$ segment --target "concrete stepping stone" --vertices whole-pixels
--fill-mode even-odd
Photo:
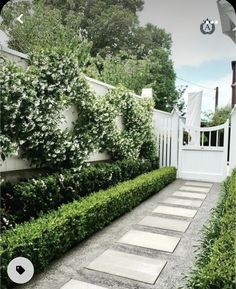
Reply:
[[[187,186],[191,186],[204,187],[211,188],[212,186],[212,184],[211,183],[199,182],[191,181],[187,181],[189,182],[185,182],[186,187]]]
[[[104,287],[99,286],[84,282],[72,279],[68,282],[62,287],[59,289],[107,289]]]
[[[190,222],[182,220],[178,220],[174,219],[166,218],[159,217],[147,216],[138,223],[140,225],[151,227],[175,231],[181,232],[185,232],[187,229],[190,223]]]
[[[210,188],[197,187],[191,186],[183,186],[178,189],[182,191],[190,191],[204,193],[208,193],[210,190]]]
[[[204,194],[199,193],[187,192],[177,191],[173,193],[173,196],[182,197],[184,197],[196,199],[200,199],[204,200],[206,197],[206,195]]]
[[[167,206],[163,206],[159,205],[153,212],[155,213],[171,215],[186,217],[190,217],[190,218],[194,217],[197,212],[197,210],[191,209],[182,208]]]
[[[190,200],[178,198],[174,198],[170,197],[166,199],[163,202],[165,203],[177,205],[185,206],[200,207],[202,203],[202,201],[198,200]]]
[[[135,280],[151,284],[154,284],[159,275],[166,264],[166,260],[156,259],[141,256],[117,251],[113,250],[107,250],[101,255],[88,265],[87,268],[90,269],[102,272]]]
[[[159,250],[167,252],[173,252],[175,249],[177,245],[180,240],[180,238],[165,235],[161,234],[157,234],[148,232],[133,230],[131,230],[123,236],[118,242],[121,243],[136,246],[142,247],[150,249]]]

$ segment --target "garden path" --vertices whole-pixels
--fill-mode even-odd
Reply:
[[[130,212],[117,220],[90,238],[74,248],[63,257],[53,263],[48,270],[38,275],[28,284],[20,287],[26,289],[102,289],[106,288],[123,289],[146,289],[150,288],[167,289],[175,289],[183,285],[182,274],[188,271],[194,263],[194,251],[200,237],[199,230],[209,217],[211,208],[215,206],[219,193],[219,184],[177,180]]]

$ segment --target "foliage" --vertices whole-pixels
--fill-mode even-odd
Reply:
[[[105,1],[87,1],[83,0],[77,1],[69,1],[40,0],[36,1],[12,1],[5,6],[2,13],[3,19],[3,27],[10,37],[10,47],[26,53],[32,52],[32,49],[39,48],[65,47],[69,44],[70,46],[75,47],[84,39],[92,40],[92,53],[94,56],[98,52],[109,50],[116,51],[121,47],[128,47],[127,40],[132,29],[137,21],[136,11],[142,7],[142,1],[136,1],[128,0],[116,2],[111,0]],[[14,20],[20,13],[24,14],[24,20],[22,25]]]
[[[223,124],[230,118],[231,108],[230,106],[224,106],[226,107],[218,108],[214,114],[210,116],[209,126],[215,126]]]
[[[95,5],[96,7],[96,2],[99,2],[99,5],[103,7],[105,6],[109,6],[118,4],[134,13],[137,11],[142,10],[144,2],[143,0],[118,0],[120,1],[114,0],[99,0],[95,1],[79,0],[38,0],[35,2],[39,2],[41,1],[47,5],[52,6],[58,7],[61,11],[63,11],[65,15],[69,12],[71,11],[80,12],[82,10],[85,17],[88,17],[91,10]]]
[[[147,78],[149,74],[151,64],[150,61],[142,59],[137,59],[136,57],[128,56],[125,52],[121,52],[120,54],[115,56],[107,55],[105,59],[97,57],[97,58],[92,60],[94,61],[84,70],[86,74],[94,78],[99,79],[105,82],[116,86],[121,84],[130,89],[135,91],[135,92],[140,95],[143,89],[147,84]]]
[[[89,59],[92,44],[87,41],[83,41],[71,26],[62,24],[62,15],[60,10],[47,8],[47,9],[41,5],[34,5],[30,2],[26,1],[15,3],[10,1],[3,9],[3,29],[4,26],[9,37],[9,46],[12,48],[25,53],[31,53],[36,50],[49,49],[55,47],[68,48],[76,52],[80,61],[80,66],[85,65]],[[23,13],[23,24],[13,20],[21,14],[19,13]],[[72,22],[71,15],[68,15],[66,20]],[[77,15],[77,22],[79,22],[79,18]]]
[[[130,160],[118,161],[114,163],[106,163],[88,167],[81,170],[75,169],[64,170],[63,172],[50,175],[26,181],[22,181],[15,184],[11,183],[3,183],[1,190],[1,206],[2,210],[1,219],[1,229],[7,229],[12,228],[16,223],[20,223],[28,220],[32,217],[37,217],[43,212],[48,212],[49,210],[58,208],[63,203],[67,203],[73,200],[77,200],[101,189],[106,189],[120,182],[132,179],[142,174],[158,168],[158,162],[157,158],[152,160]]]
[[[192,289],[234,289],[236,284],[235,275],[235,238],[236,218],[235,214],[236,206],[236,168],[230,177],[224,182],[224,191],[218,204],[214,210],[208,225],[204,228],[201,242],[201,246],[198,251],[196,266],[189,275],[185,277],[187,281],[187,288]]]
[[[103,148],[107,150],[115,159],[124,159],[128,158],[132,159],[136,159],[140,156],[140,152],[142,148],[147,142],[152,140],[152,136],[150,128],[152,125],[152,120],[151,113],[153,106],[152,101],[147,99],[147,101],[142,103],[140,100],[132,96],[128,90],[122,88],[115,91],[111,91],[107,93],[106,99],[108,102],[110,107],[113,108],[113,121],[108,122],[107,132],[104,136],[103,140],[105,145]],[[120,116],[122,116],[122,118],[124,129],[117,129],[117,125],[115,119]],[[151,150],[148,155],[152,158],[155,154],[155,150],[152,151],[153,147],[151,145]]]
[[[173,68],[173,64],[168,51],[162,49],[154,48],[149,51],[148,55],[140,59],[136,56],[129,55],[123,51],[119,54],[115,56],[108,55],[104,58],[99,58],[93,59],[93,62],[84,70],[86,74],[90,75],[91,77],[98,78],[105,82],[116,86],[117,85],[121,84],[133,90],[138,94],[141,94],[143,87],[152,87],[153,91],[153,96],[156,109],[171,111],[176,104],[178,104],[180,98],[184,91],[185,90],[176,90],[175,85],[175,73]]]
[[[150,23],[148,23],[144,26],[139,26],[135,27],[135,29],[133,33],[132,43],[131,44],[132,54],[137,56],[138,59],[143,59],[151,53],[156,49],[161,49],[169,53],[170,53],[171,46],[172,42],[171,35],[165,31],[165,30],[154,25]]]
[[[105,191],[100,191],[78,201],[66,205],[62,205],[59,209],[30,222],[17,226],[14,230],[10,230],[3,233],[0,246],[2,277],[3,285],[7,286],[10,282],[6,272],[8,263],[14,258],[18,256],[23,256],[30,259],[34,265],[36,272],[46,268],[50,262],[64,253],[73,246],[107,225],[115,219],[128,212],[150,196],[156,193],[176,178],[176,169],[170,167],[160,169],[138,177],[136,179],[121,183],[116,186]]]
[[[109,53],[114,54],[121,49],[128,48],[129,39],[132,34],[132,29],[137,21],[137,16],[127,9],[122,7],[121,5],[114,5],[106,6],[106,4],[101,5],[98,1],[97,3],[93,5],[89,12],[92,15],[86,19],[86,35],[89,40],[93,42],[92,55],[96,55],[98,53],[103,56],[103,57]]]
[[[58,128],[58,124],[62,121],[62,116],[60,112],[74,100],[79,92],[81,98],[87,96],[88,89],[85,81],[81,78],[76,69],[78,69],[78,61],[68,52],[67,56],[63,57],[63,50],[59,53],[51,52],[34,55],[32,59],[32,65],[25,71],[10,63],[5,65],[1,71],[0,78],[1,87],[2,119],[1,127],[2,133],[19,145],[23,157],[28,157],[33,164],[55,166],[61,164],[62,166],[73,165],[80,165],[86,153],[82,148],[83,144],[73,133],[68,130],[62,131]],[[74,65],[74,69],[70,68]]]
[[[115,85],[120,84],[125,86],[139,94],[144,87],[152,87],[154,92],[155,108],[171,111],[183,94],[175,88],[175,75],[172,62],[170,57],[172,40],[171,35],[164,30],[149,23],[141,27],[138,18],[137,11],[142,10],[144,1],[140,0],[99,0],[95,1],[77,0],[60,1],[50,0],[38,0],[33,2],[23,1],[16,2],[7,5],[3,10],[3,24],[10,37],[10,47],[26,53],[42,49],[56,47],[69,47],[78,53],[78,57],[81,61],[81,65],[88,75]],[[22,25],[14,21],[17,15],[24,12],[24,24]]]
[[[37,166],[45,166],[53,168],[81,166],[90,153],[96,149],[102,151],[108,151],[113,159],[136,158],[143,157],[140,153],[143,144],[152,139],[151,128],[151,117],[152,101],[145,99],[139,100],[134,98],[132,93],[122,88],[114,89],[102,97],[96,95],[92,92],[80,71],[78,58],[71,50],[58,49],[54,50],[46,50],[31,56],[30,66],[24,70],[10,63],[6,63],[0,73],[2,119],[1,130],[4,137],[2,144],[2,158],[8,156],[11,151],[9,147],[9,141],[18,145],[21,154]],[[63,110],[72,106],[76,107],[79,117],[75,122],[73,130],[66,129],[62,131],[58,125],[63,122]],[[121,114],[124,119],[124,132],[117,127],[117,117]]]

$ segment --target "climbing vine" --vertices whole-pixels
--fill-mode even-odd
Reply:
[[[78,166],[82,165],[90,153],[96,149],[102,151],[108,151],[114,159],[146,157],[153,153],[153,143],[151,131],[151,111],[153,104],[151,100],[134,98],[132,93],[121,87],[109,91],[105,96],[101,97],[92,92],[79,69],[79,60],[71,51],[55,50],[53,51],[44,51],[37,54],[31,55],[29,65],[26,70],[8,62],[3,66],[0,73],[1,99],[1,145],[2,149],[1,156],[3,160],[18,150],[20,155],[30,160],[32,164],[39,166],[47,166],[52,168]],[[74,128],[61,130],[58,124],[63,121],[62,110],[73,105],[77,108],[78,118],[74,124]],[[117,119],[122,115],[124,130],[121,131],[117,126]]]

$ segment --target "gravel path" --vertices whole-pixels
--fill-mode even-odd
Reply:
[[[19,286],[16,288],[31,289],[59,289],[72,279],[81,281],[99,286],[103,288],[122,289],[146,289],[150,288],[159,289],[176,289],[180,286],[183,286],[182,273],[189,271],[193,265],[194,259],[194,252],[200,236],[199,232],[203,225],[209,218],[211,208],[215,206],[219,196],[220,184],[214,184],[198,209],[199,200],[194,198],[185,198],[187,200],[198,200],[189,204],[185,202],[185,206],[172,203],[177,201],[172,198],[184,198],[175,193],[188,181],[181,180],[177,180],[130,212],[120,218],[102,230],[72,249],[63,256],[51,264],[48,269],[41,273],[36,275],[28,284]],[[151,284],[103,272],[86,268],[107,250],[112,250],[160,260],[166,260],[166,264],[154,284]],[[138,231],[170,236],[181,239],[173,252],[162,251],[134,245],[117,242],[126,234],[131,231]],[[190,221],[190,224],[185,232],[176,231],[147,226],[142,220],[148,216],[166,218],[172,218],[176,220]],[[185,208],[198,211],[194,217],[169,216],[152,212],[159,206],[170,206],[174,208]],[[72,289],[99,288],[99,287],[76,286],[71,284],[68,288]],[[201,192],[193,192],[192,197],[197,194],[201,194]],[[141,220],[143,224],[138,224]],[[182,187],[181,192],[185,191]],[[153,236],[153,234],[148,235]]]

